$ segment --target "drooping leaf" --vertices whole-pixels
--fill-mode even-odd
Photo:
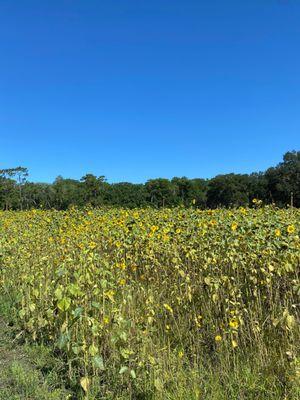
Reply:
[[[82,377],[80,380],[80,384],[82,388],[84,391],[85,392],[87,393],[89,389],[90,381],[88,377]]]

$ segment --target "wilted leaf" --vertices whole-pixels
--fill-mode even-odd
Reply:
[[[88,377],[82,377],[80,380],[80,384],[82,388],[85,391],[83,392],[88,392],[89,387],[90,383],[90,381]]]

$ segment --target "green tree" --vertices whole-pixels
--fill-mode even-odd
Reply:
[[[22,189],[26,181],[28,174],[28,169],[24,167],[19,166],[19,167],[0,170],[1,183],[2,189],[2,196],[4,196],[5,209],[12,207],[16,208],[23,209],[23,202],[24,200],[22,194]],[[19,206],[16,205],[16,192],[18,192],[18,198]]]
[[[247,175],[233,174],[232,172],[231,174],[219,175],[209,181],[207,196],[207,203],[210,208],[214,208],[222,206],[227,207],[240,206],[244,206],[249,204],[249,179]]]
[[[106,182],[105,181],[105,177],[103,176],[96,177],[95,175],[91,174],[87,174],[81,178],[82,186],[83,187],[84,201],[89,204],[93,206],[104,204],[105,194],[107,186]]]
[[[251,203],[254,198],[261,200],[265,203],[269,202],[268,190],[267,185],[267,180],[265,175],[262,171],[258,173],[253,173],[248,176],[248,183],[249,199]]]
[[[145,186],[147,193],[147,197],[150,204],[158,207],[173,206],[176,202],[176,197],[175,195],[176,189],[172,183],[168,179],[160,178],[155,179],[151,179],[146,182]]]
[[[191,196],[194,201],[195,199],[195,206],[201,208],[205,208],[207,203],[207,201],[208,181],[204,179],[198,178],[196,178],[191,180],[192,186]]]
[[[292,151],[284,154],[283,161],[276,166],[277,167],[269,168],[266,172],[267,185],[269,194],[272,201],[280,205],[284,206],[288,204],[291,204],[296,207],[300,207],[300,151]]]
[[[174,177],[171,181],[172,184],[174,189],[174,199],[177,204],[187,205],[191,204],[191,203],[193,199],[193,184],[191,180],[190,180],[186,177]]]
[[[26,182],[23,188],[23,194],[25,207],[26,209],[37,208],[49,209],[53,207],[57,199],[55,197],[56,193],[53,184],[43,183],[38,183]]]
[[[73,205],[83,205],[84,201],[81,184],[78,180],[70,179],[65,179],[60,176],[56,178],[53,184],[53,207],[60,210],[64,210]]]
[[[17,198],[16,183],[13,179],[2,176],[0,176],[0,200],[1,208],[4,210],[8,210],[12,208],[16,205],[17,201]]]
[[[108,203],[117,206],[132,208],[145,206],[147,203],[146,195],[147,195],[145,187],[143,184],[134,184],[126,182],[118,183],[109,185],[108,192],[109,194],[107,200]]]

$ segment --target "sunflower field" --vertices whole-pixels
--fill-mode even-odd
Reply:
[[[32,343],[42,343],[52,348],[54,353],[64,361],[64,373],[74,391],[74,398],[105,399],[299,399],[300,395],[300,333],[299,324],[300,292],[300,247],[299,242],[300,210],[291,208],[283,210],[270,206],[262,208],[259,204],[253,208],[208,210],[204,211],[192,208],[157,209],[71,209],[67,211],[48,211],[0,212],[0,289],[2,298],[11,299],[11,318],[23,340]]]

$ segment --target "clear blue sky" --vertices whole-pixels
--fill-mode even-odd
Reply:
[[[121,181],[141,182],[153,177],[170,177],[174,176],[207,177],[229,172],[245,173],[264,169],[279,162],[284,151],[300,148],[300,0],[294,0],[25,0],[0,0],[0,168],[27,166],[33,181],[53,181],[58,174],[68,177],[79,178],[87,172],[106,176],[110,182]]]

